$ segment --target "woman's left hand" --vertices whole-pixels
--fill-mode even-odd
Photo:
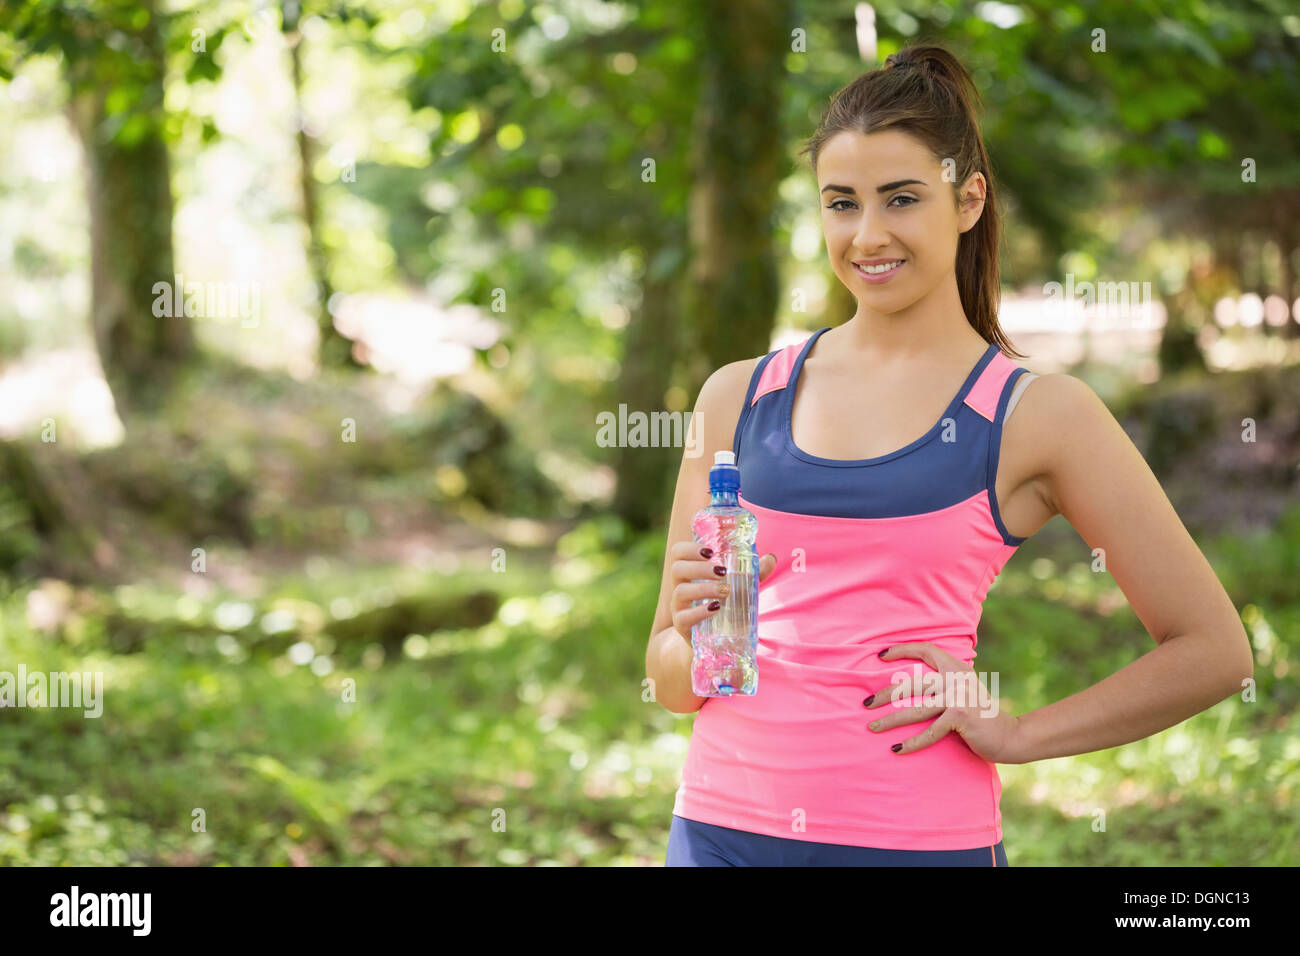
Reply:
[[[892,746],[896,753],[904,755],[932,745],[950,732],[957,732],[975,754],[990,762],[1015,763],[1014,745],[1019,729],[1019,719],[997,708],[995,712],[989,713],[993,699],[970,663],[962,662],[930,642],[911,642],[892,646],[879,656],[882,660],[921,659],[939,674],[922,676],[916,689],[912,675],[877,691],[867,708],[874,709],[894,700],[902,701],[927,694],[929,681],[942,680],[937,705],[904,706],[871,722],[870,729],[876,732],[937,717],[925,731]],[[962,683],[964,698],[949,699],[957,684]],[[949,673],[968,675],[958,678],[945,677]]]

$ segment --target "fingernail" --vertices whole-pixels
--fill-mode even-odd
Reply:
[[[720,601],[713,601],[707,606],[709,611],[717,611],[720,607]]]
[[[725,566],[714,566],[714,574],[721,576],[725,576],[727,572]]]
[[[863,700],[863,706],[869,707],[874,699],[874,693]]]
[[[878,653],[878,658],[883,658],[884,654],[887,653],[890,648],[885,648],[885,649]]]
[[[707,558],[711,557],[713,553],[712,548],[705,547],[700,550],[701,557]]]
[[[892,745],[890,749],[896,753],[900,751],[903,743],[897,743]]]

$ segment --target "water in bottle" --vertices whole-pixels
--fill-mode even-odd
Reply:
[[[709,476],[711,504],[694,515],[691,526],[696,543],[713,550],[712,562],[727,569],[726,581],[730,584],[730,596],[721,600],[721,608],[692,627],[692,691],[696,696],[713,697],[756,694],[757,683],[758,561],[756,550],[757,519],[754,514],[738,505],[739,473],[732,451],[717,451]],[[714,599],[706,598],[695,604],[706,603]]]

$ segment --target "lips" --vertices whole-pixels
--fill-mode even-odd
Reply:
[[[869,277],[877,277],[890,274],[907,261],[904,259],[898,259],[896,260],[887,260],[881,263],[870,263],[854,262],[853,265],[861,275]],[[887,263],[891,268],[880,268]],[[871,266],[871,272],[866,268],[867,264]]]

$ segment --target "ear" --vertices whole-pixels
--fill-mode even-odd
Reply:
[[[959,224],[959,232],[965,233],[977,223],[984,209],[987,183],[982,173],[974,172],[967,180],[963,187],[958,208]]]

